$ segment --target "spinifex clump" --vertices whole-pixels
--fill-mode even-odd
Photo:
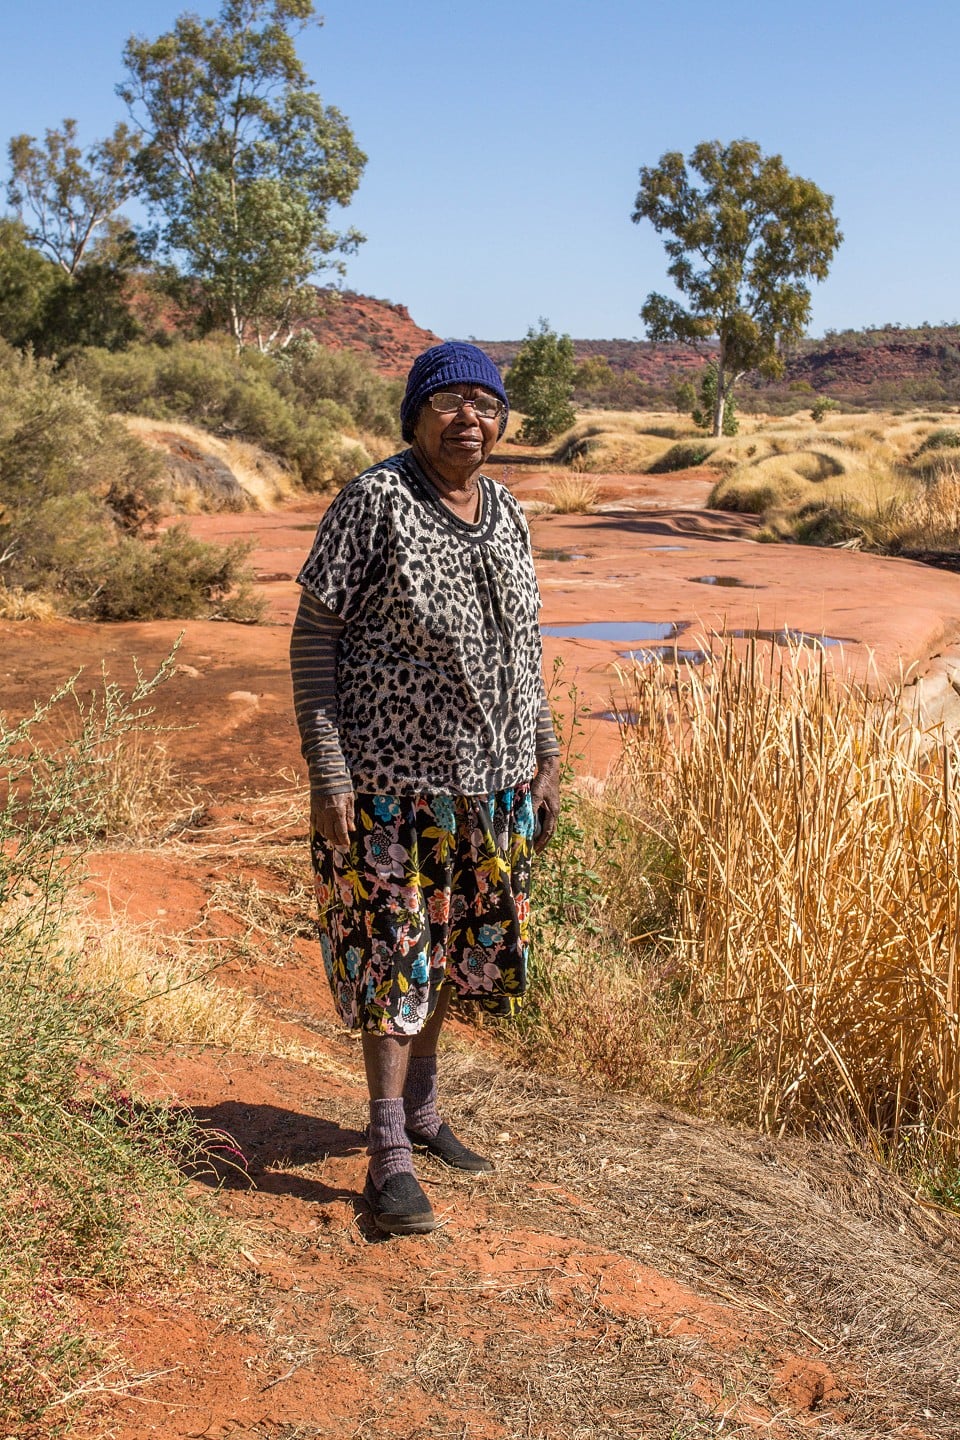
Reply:
[[[769,652],[715,643],[712,663],[699,672],[639,666],[625,676],[624,751],[637,806],[672,849],[677,867],[674,957],[676,989],[695,1024],[715,1040],[715,1052],[734,1056],[760,1122],[771,1128],[829,1127],[870,1137],[885,1154],[954,1165],[960,1160],[960,880],[958,742],[918,730],[901,692],[875,699],[864,687],[835,676],[826,659],[770,646]]]

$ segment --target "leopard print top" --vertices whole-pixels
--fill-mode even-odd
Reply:
[[[445,505],[408,450],[357,476],[339,493],[323,520],[297,582],[345,622],[337,655],[337,729],[354,790],[394,794],[448,793],[482,796],[530,780],[534,772],[536,723],[543,695],[538,591],[527,524],[520,505],[503,485],[481,475],[481,513],[476,524],[464,522]]]

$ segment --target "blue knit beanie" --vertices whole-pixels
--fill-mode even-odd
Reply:
[[[508,418],[509,404],[500,373],[493,361],[477,347],[467,343],[446,342],[427,350],[417,357],[410,370],[400,412],[402,436],[408,442],[412,441],[417,418],[422,404],[430,395],[451,385],[463,383],[482,386],[500,399],[505,408],[500,418],[499,435],[503,434]]]

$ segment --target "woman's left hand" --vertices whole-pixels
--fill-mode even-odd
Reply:
[[[560,756],[549,756],[541,760],[531,786],[531,797],[534,814],[541,827],[533,840],[534,850],[537,855],[544,850],[555,832],[560,810]]]

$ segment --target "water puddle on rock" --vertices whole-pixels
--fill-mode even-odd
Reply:
[[[581,561],[590,558],[588,553],[573,552],[562,549],[536,549],[534,553],[535,560],[542,560],[562,562]]]
[[[627,645],[663,641],[674,639],[688,627],[691,622],[596,622],[562,625],[541,625],[542,635],[562,638],[601,640]]]
[[[754,639],[771,642],[782,647],[794,646],[825,649],[858,642],[851,637],[833,637],[823,634],[794,630],[789,627],[777,630],[759,629],[732,629],[724,632],[726,637],[737,639]]]
[[[765,588],[744,581],[735,576],[721,575],[703,575],[690,578],[691,582],[726,588]]]
[[[648,547],[651,551],[662,552],[679,552],[688,550],[690,547],[682,545],[657,545]]]
[[[692,666],[704,664],[709,657],[709,652],[697,649],[683,649],[678,646],[658,645],[636,650],[625,650],[617,652],[620,657],[641,665],[659,662],[665,665],[676,666]]]

